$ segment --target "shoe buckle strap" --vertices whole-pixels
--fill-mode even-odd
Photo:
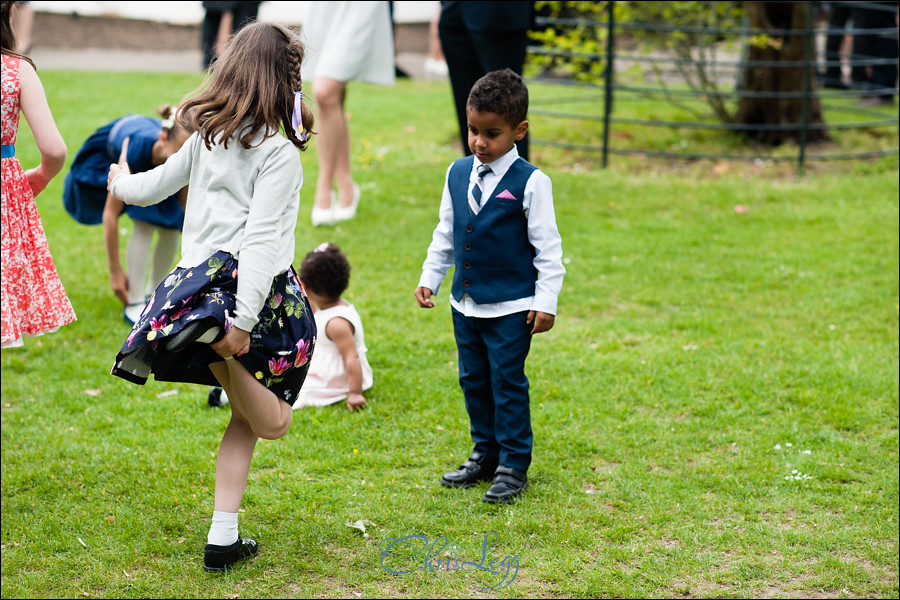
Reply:
[[[508,483],[515,485],[521,485],[526,479],[525,473],[516,469],[500,466],[495,472],[495,476],[494,481]]]

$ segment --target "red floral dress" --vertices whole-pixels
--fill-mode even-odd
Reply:
[[[53,331],[77,319],[55,268],[34,198],[19,161],[16,157],[0,158],[0,173],[2,180],[2,272],[2,348],[21,346],[23,335],[34,336]],[[19,58],[2,55],[2,145],[14,146],[19,122]]]

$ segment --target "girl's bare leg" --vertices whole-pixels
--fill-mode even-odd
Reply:
[[[331,207],[331,195],[334,184],[338,186],[338,197],[341,205],[348,205],[352,202],[353,192],[353,182],[350,172],[350,152],[349,129],[344,112],[344,106],[346,94],[346,83],[328,78],[321,77],[314,80],[314,94],[319,112],[317,119],[318,132],[316,145],[319,159],[319,172],[315,196],[315,206],[322,208]]]
[[[231,409],[231,418],[222,439],[217,457],[214,510],[229,513],[237,513],[246,487],[253,452],[258,438],[252,430],[245,416],[241,398],[234,396],[226,365],[222,362],[210,365],[211,370],[218,380],[228,396]]]

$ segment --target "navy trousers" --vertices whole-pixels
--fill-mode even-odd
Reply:
[[[527,471],[531,462],[533,439],[530,416],[529,384],[524,368],[530,347],[532,326],[526,323],[527,311],[496,318],[472,318],[452,309],[454,329],[459,359],[459,378],[470,420],[470,429],[475,451],[497,460],[500,465]]]

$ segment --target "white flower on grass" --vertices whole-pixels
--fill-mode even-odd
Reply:
[[[782,448],[780,444],[775,444],[774,449],[777,450],[781,450]]]
[[[783,479],[790,481],[799,481],[811,479],[812,477],[811,475],[802,473],[795,469],[794,469],[790,475],[786,475]]]

